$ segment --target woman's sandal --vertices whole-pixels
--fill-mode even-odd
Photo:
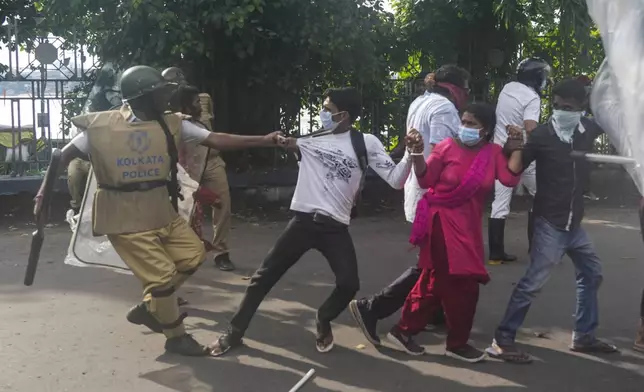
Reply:
[[[533,359],[530,355],[518,349],[514,345],[510,346],[500,346],[494,341],[491,346],[486,349],[488,355],[493,358],[500,359],[506,362],[517,364],[528,364],[532,363]]]

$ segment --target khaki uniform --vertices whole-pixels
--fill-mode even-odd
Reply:
[[[91,166],[90,162],[79,158],[75,158],[70,163],[68,167],[68,172],[67,179],[69,192],[71,197],[70,204],[71,208],[77,211],[81,208],[83,198],[86,187],[86,184]]]
[[[213,252],[215,257],[228,253],[228,239],[231,227],[231,205],[230,190],[227,178],[226,165],[217,150],[210,149],[208,160],[204,173],[202,183],[205,187],[214,192],[220,197],[220,203],[212,208],[213,229],[214,233],[212,244],[214,248]],[[210,131],[213,131],[212,127],[213,111],[212,100],[208,94],[203,93],[199,95],[202,111],[202,115],[200,121],[208,127]]]
[[[183,317],[179,313],[175,291],[193,273],[205,259],[205,250],[202,242],[182,217],[172,208],[166,183],[170,173],[170,158],[168,154],[165,134],[159,124],[153,121],[127,122],[133,113],[124,105],[120,110],[86,114],[71,119],[80,128],[85,129],[89,143],[89,154],[98,186],[93,203],[93,229],[96,235],[107,235],[115,250],[143,285],[144,301],[152,315],[162,324],[164,334],[169,338],[184,335]],[[178,145],[181,129],[181,117],[168,113],[164,118]]]

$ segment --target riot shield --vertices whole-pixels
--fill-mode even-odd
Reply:
[[[24,285],[29,286],[33,284],[42,246],[44,242],[44,232],[45,220],[48,215],[55,184],[60,167],[61,157],[61,150],[55,148],[52,152],[51,161],[44,179],[43,194],[40,211],[36,213],[36,230],[32,235],[32,239],[26,272],[24,280]]]
[[[85,267],[101,267],[124,273],[132,273],[116,252],[106,236],[95,236],[93,230],[93,202],[97,187],[96,178],[91,170],[88,178],[84,197],[69,247],[65,263],[69,265]],[[120,73],[112,64],[106,64],[101,70],[84,107],[83,113],[108,110],[122,103],[118,84]],[[193,194],[200,194],[198,178],[196,180],[190,177],[187,171],[194,171],[179,165],[177,178],[182,190],[181,193],[183,197],[179,200],[178,213],[191,224],[194,220],[197,210]],[[193,159],[190,163],[194,167],[203,172],[204,163],[197,162]],[[185,146],[177,146],[181,149]]]

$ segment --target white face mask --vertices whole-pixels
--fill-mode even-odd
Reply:
[[[579,124],[582,115],[582,111],[573,111],[553,110],[552,119],[552,124],[555,131],[559,138],[565,143],[571,143],[574,132]]]
[[[321,123],[322,126],[324,130],[331,131],[335,130],[339,125],[341,123],[333,121],[333,115],[342,113],[344,112],[340,112],[333,114],[328,111],[323,109],[324,110],[321,110],[319,115]]]

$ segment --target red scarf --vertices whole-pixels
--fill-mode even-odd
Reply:
[[[449,208],[456,208],[468,202],[479,190],[486,176],[492,156],[493,148],[492,144],[487,144],[480,150],[462,179],[460,184],[456,188],[449,192],[441,194],[436,194],[431,190],[427,191],[417,205],[416,213],[412,228],[410,239],[412,245],[418,246],[427,238],[430,217],[430,206],[433,205],[443,206]]]
[[[442,82],[437,84],[437,86],[447,89],[449,91],[455,102],[455,106],[460,110],[464,109],[468,99],[468,95],[467,91],[463,88],[450,83],[444,83]]]

